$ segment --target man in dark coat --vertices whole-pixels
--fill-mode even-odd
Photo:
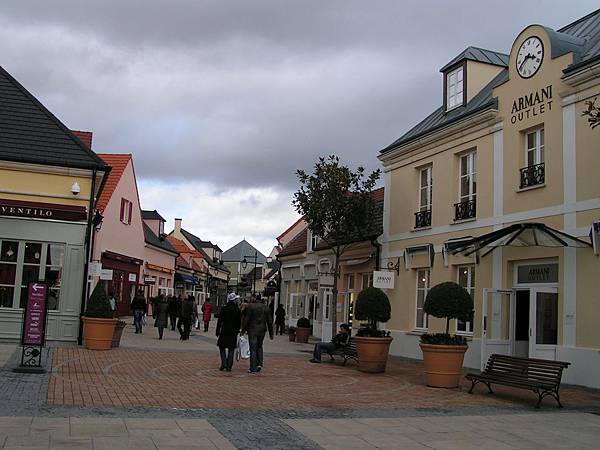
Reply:
[[[168,313],[171,325],[171,330],[174,331],[175,329],[179,311],[180,307],[178,307],[177,298],[171,295],[168,299]]]
[[[163,334],[164,328],[168,327],[168,311],[169,305],[165,297],[161,294],[158,302],[154,308],[154,315],[155,321],[154,326],[158,328],[159,340],[163,340]]]
[[[273,324],[268,306],[255,298],[253,298],[246,309],[244,316],[242,333],[247,331],[250,349],[250,364],[249,373],[256,373],[262,371],[263,361],[263,343],[266,332],[269,331],[269,335],[271,340],[273,339]]]
[[[188,340],[190,335],[192,321],[195,309],[195,302],[193,296],[189,296],[182,302],[181,315],[181,321],[183,325],[183,333],[180,339],[183,340]]]
[[[275,312],[275,317],[276,317],[275,321],[276,329],[275,334],[279,334],[282,335],[284,334],[285,322],[285,317],[286,313],[284,308],[282,304],[280,303],[277,308]]]
[[[216,328],[216,335],[218,338],[217,344],[220,350],[221,364],[220,371],[226,370],[230,372],[232,368],[234,351],[237,345],[237,338],[241,325],[241,313],[236,303],[238,296],[234,293],[228,295],[228,302],[220,311]]]
[[[135,334],[143,333],[142,332],[143,317],[147,310],[147,305],[142,290],[139,290],[131,303],[130,309],[132,310],[134,316]]]

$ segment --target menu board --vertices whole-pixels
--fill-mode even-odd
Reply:
[[[43,345],[45,340],[46,312],[47,305],[46,303],[47,285],[42,283],[29,283],[28,298],[25,312],[24,325],[22,340],[22,345]]]

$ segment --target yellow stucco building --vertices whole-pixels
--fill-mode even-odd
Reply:
[[[86,271],[95,200],[101,187],[103,178],[110,168],[6,71],[0,67],[0,339],[17,340],[21,335],[23,308],[27,301],[29,284],[40,282],[48,285],[47,296],[48,314],[46,339],[76,342],[79,332],[81,305],[85,298]]]
[[[541,25],[530,25],[515,38],[508,55],[471,46],[443,67],[443,103],[439,108],[379,154],[385,173],[385,205],[382,265],[396,265],[398,272],[394,290],[389,290],[393,317],[387,325],[394,337],[391,353],[420,359],[419,336],[424,332],[443,331],[444,320],[427,317],[422,308],[429,287],[449,279],[463,285],[474,296],[475,310],[473,322],[453,322],[453,330],[471,338],[464,365],[479,369],[492,352],[572,362],[565,374],[565,382],[600,387],[600,291],[596,283],[600,273],[600,258],[592,240],[596,240],[600,215],[600,128],[593,129],[585,112],[600,93],[600,9],[556,31]]]

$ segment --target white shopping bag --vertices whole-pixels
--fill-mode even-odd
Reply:
[[[243,358],[241,359],[246,359],[250,358],[250,351],[249,344],[247,336],[239,336],[238,339],[236,351],[236,359]]]

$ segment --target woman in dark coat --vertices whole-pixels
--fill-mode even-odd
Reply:
[[[155,321],[154,326],[158,328],[159,335],[159,339],[162,340],[164,328],[168,327],[169,307],[168,302],[164,296],[160,294],[160,300],[156,305],[154,309],[154,313]]]
[[[237,338],[241,325],[241,313],[235,301],[238,297],[236,294],[231,293],[228,297],[228,303],[220,310],[216,330],[216,334],[218,338],[217,344],[220,350],[221,364],[220,370],[231,371],[233,363],[233,357],[235,349],[237,345]]]

